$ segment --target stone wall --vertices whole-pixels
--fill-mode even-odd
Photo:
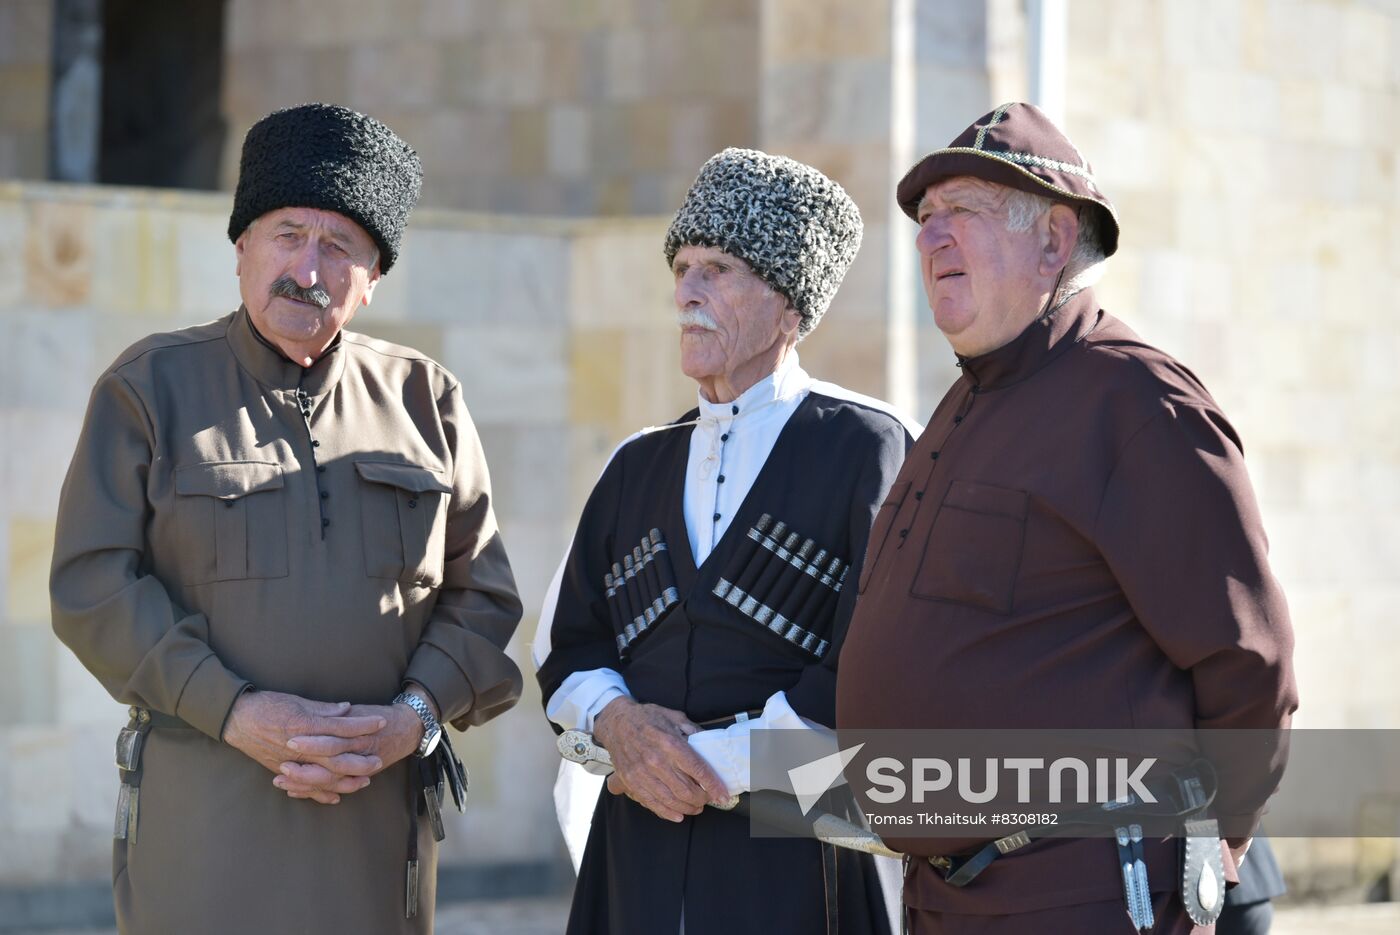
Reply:
[[[47,175],[47,130],[49,115],[52,0],[4,0],[0,5],[0,178],[44,179]]]
[[[556,216],[660,214],[673,211],[705,158],[727,145],[753,145],[758,57],[755,4],[744,0],[397,0],[393,3],[333,0],[229,0],[224,108],[229,124],[229,150],[224,161],[226,188],[236,179],[238,147],[248,126],[270,110],[315,99],[341,103],[366,111],[392,126],[419,150],[425,166],[424,204],[460,209]]]
[[[1303,0],[1178,0],[1138,4],[1077,0],[1069,5],[1068,127],[1122,213],[1123,248],[1098,292],[1106,306],[1195,370],[1217,398],[1242,435],[1270,539],[1272,564],[1286,590],[1297,635],[1296,659],[1301,690],[1300,728],[1400,728],[1400,631],[1393,620],[1400,593],[1400,321],[1392,304],[1400,291],[1400,14],[1392,4]],[[1335,887],[1354,868],[1373,879],[1397,859],[1396,841],[1278,841],[1280,857],[1299,883]]]

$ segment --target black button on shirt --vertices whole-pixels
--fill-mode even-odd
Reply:
[[[330,522],[329,518],[322,518],[322,524],[323,528],[329,526]]]
[[[713,521],[719,521],[721,518],[721,514],[716,512],[713,516]]]

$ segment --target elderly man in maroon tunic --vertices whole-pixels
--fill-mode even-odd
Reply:
[[[1289,612],[1266,559],[1266,542],[1238,435],[1197,377],[1099,307],[1090,286],[1119,241],[1116,214],[1075,146],[1036,107],[1015,103],[998,108],[913,167],[898,186],[898,201],[918,226],[916,242],[930,308],[962,368],[904,465],[874,524],[837,686],[839,728],[1201,729],[1286,727],[1296,704]],[[898,843],[916,855],[908,864],[904,894],[914,933],[1125,933],[1139,930],[1146,907],[1131,921],[1112,841],[1047,837],[997,858],[966,887],[946,878],[947,866],[934,838]],[[1181,884],[1178,838],[1144,842],[1154,933],[1210,932],[1213,918]],[[1228,880],[1249,841],[1232,838],[1218,865]],[[1260,768],[1272,785],[1282,773],[1281,755]]]

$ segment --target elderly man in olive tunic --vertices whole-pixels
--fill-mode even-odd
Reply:
[[[534,652],[547,715],[558,728],[591,730],[617,768],[596,800],[568,928],[571,935],[770,935],[774,933],[877,935],[890,928],[871,858],[807,840],[753,838],[747,817],[705,806],[749,790],[749,730],[833,723],[835,679],[871,520],[912,440],[908,429],[884,404],[810,377],[798,364],[796,345],[819,323],[858,249],[863,227],[856,205],[839,185],[808,165],[753,150],[727,149],[705,163],[668,231],[663,252],[674,277],[681,369],[698,384],[697,406],[672,423],[644,430],[618,448],[588,500],[543,618]]]
[[[132,933],[379,933],[432,931],[436,850],[421,774],[445,720],[461,728],[483,723],[515,704],[521,675],[504,651],[522,610],[494,517],[485,460],[456,378],[421,353],[343,330],[397,258],[402,230],[421,186],[417,154],[383,124],[341,107],[308,105],[271,114],[247,133],[230,226],[243,306],[217,322],[144,339],[120,355],[97,382],[61,498],[51,582],[54,630],[117,700],[133,705],[133,720],[118,750],[123,769],[114,852],[114,893],[120,929]]]
[[[913,167],[898,186],[898,203],[918,225],[916,242],[931,313],[957,356],[961,374],[936,409],[875,521],[838,685],[838,726],[844,728],[1019,729],[1273,729],[1286,727],[1296,704],[1289,611],[1266,558],[1266,542],[1238,435],[1201,382],[1183,365],[1148,344],[1098,305],[1090,285],[1119,242],[1116,214],[1080,153],[1043,113],[1028,104],[1001,106]],[[1115,842],[1100,838],[1046,839],[1010,849],[964,886],[929,859],[973,854],[985,841],[940,852],[938,839],[886,840],[912,853],[904,889],[914,933],[1205,932],[1221,904],[1218,871],[1228,879],[1247,839],[1224,851],[1217,836],[1198,849],[1215,855],[1211,886],[1183,887],[1177,837],[1144,842],[1148,894],[1133,886],[1136,923],[1130,920]],[[1217,798],[1218,815],[1247,827],[1257,810]],[[1277,785],[1282,756],[1260,766],[1267,784]]]

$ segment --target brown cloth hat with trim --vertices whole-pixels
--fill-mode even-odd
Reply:
[[[917,207],[929,185],[956,176],[970,176],[1061,201],[1091,205],[1098,211],[1100,242],[1105,256],[1113,255],[1118,245],[1119,227],[1114,208],[1093,179],[1092,168],[1064,133],[1041,110],[1027,103],[1004,104],[975,122],[944,148],[928,154],[910,169],[897,185],[897,200],[908,217],[917,220]]]

